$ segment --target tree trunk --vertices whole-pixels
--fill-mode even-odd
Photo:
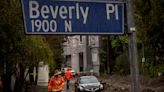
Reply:
[[[110,36],[108,36],[107,41],[107,67],[108,65],[107,69],[109,74],[112,74],[113,70],[113,57],[114,59],[113,55],[114,57],[113,52],[111,41]]]
[[[11,85],[10,87],[11,82],[11,78],[12,74],[10,69],[11,69],[8,63],[7,62],[4,66],[4,71],[5,69],[3,76],[3,80],[2,78],[3,82],[3,92],[11,92]]]
[[[16,75],[15,87],[14,85],[14,91],[12,92],[19,92],[18,89],[19,89],[18,84],[19,86],[19,79]]]
[[[35,85],[37,85],[38,77],[38,64],[36,67],[36,72],[35,81]]]
[[[20,71],[19,69],[20,73],[16,78],[15,87],[14,88],[14,92],[21,92],[24,85],[24,76],[25,68],[23,64],[21,63],[20,62],[19,67]]]
[[[29,69],[29,75],[30,83],[33,84],[34,84],[34,75],[33,70],[34,72],[34,66],[30,66]]]
[[[3,92],[11,92],[11,86],[10,88],[11,80],[11,74],[10,73],[6,73],[3,78]]]
[[[107,72],[108,74],[110,70],[109,65],[109,38],[111,37],[107,36],[107,59],[106,66]]]

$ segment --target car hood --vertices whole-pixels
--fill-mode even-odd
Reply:
[[[85,88],[99,88],[100,84],[99,82],[97,83],[93,83],[81,84],[79,85]]]

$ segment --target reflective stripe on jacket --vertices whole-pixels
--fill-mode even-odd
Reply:
[[[60,76],[56,78],[54,77],[51,78],[49,83],[48,86],[48,91],[61,91],[64,86],[64,78],[61,76]]]

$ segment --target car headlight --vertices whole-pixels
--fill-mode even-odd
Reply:
[[[103,85],[101,83],[100,85],[100,89],[103,89]]]
[[[84,87],[83,86],[79,86],[80,91],[84,91]]]

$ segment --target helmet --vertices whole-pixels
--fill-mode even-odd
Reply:
[[[60,75],[62,73],[58,70],[55,70],[55,74],[53,75]]]

